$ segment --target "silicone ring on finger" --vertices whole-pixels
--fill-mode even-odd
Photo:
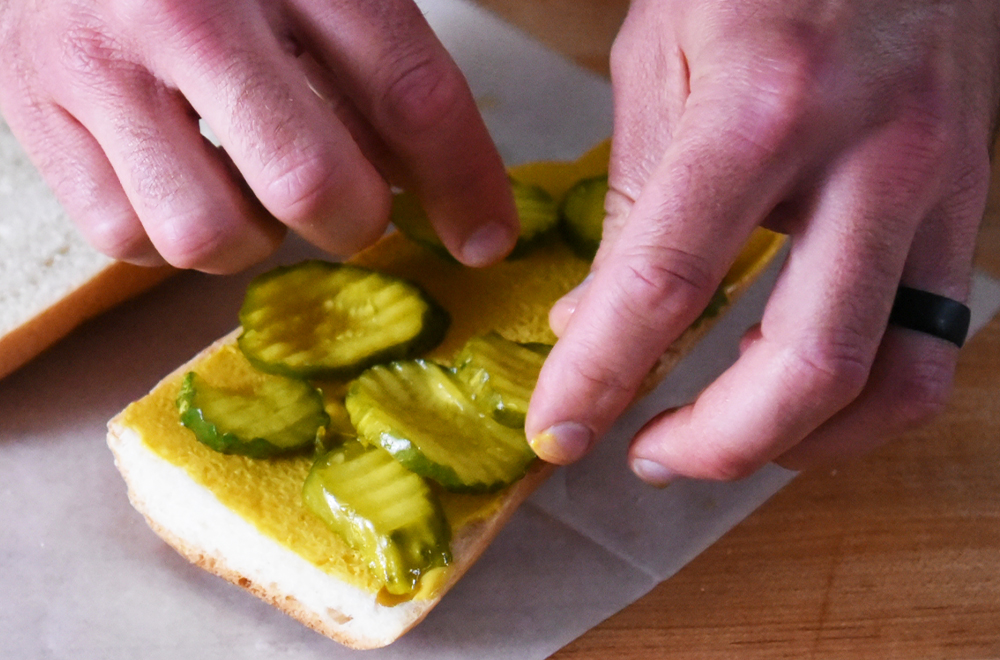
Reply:
[[[963,345],[968,332],[971,315],[970,308],[961,302],[930,292],[903,286],[899,286],[888,322],[896,326],[924,333],[952,343],[959,347]]]

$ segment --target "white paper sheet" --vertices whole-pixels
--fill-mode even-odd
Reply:
[[[145,659],[285,658],[542,659],[645,593],[699,553],[794,476],[774,467],[736,484],[681,483],[661,491],[642,486],[624,467],[624,445],[631,431],[659,409],[689,398],[735,358],[735,339],[759,316],[769,283],[757,285],[650,398],[634,408],[592,457],[559,473],[524,506],[480,561],[423,624],[390,648],[371,652],[351,652],[312,632],[239,589],[193,567],[157,539],[130,505],[104,441],[105,421],[212,340],[230,330],[249,274],[221,279],[188,273],[91,323],[22,370],[0,382],[0,658]],[[551,157],[572,158],[609,132],[610,96],[606,82],[568,63],[483,12],[457,0],[427,0],[420,3],[469,78],[508,163]],[[978,275],[973,298],[976,323],[985,323],[1000,307],[1000,282]],[[292,240],[271,263],[293,261],[310,251]]]

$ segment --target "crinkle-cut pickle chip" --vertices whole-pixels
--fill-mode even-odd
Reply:
[[[411,594],[417,587],[421,578],[434,568],[444,567],[452,561],[449,546],[451,533],[440,503],[424,479],[406,469],[379,447],[369,447],[354,439],[317,458],[303,486],[303,498],[307,507],[320,517],[333,532],[341,536],[385,582],[385,590],[392,595]]]
[[[578,181],[567,193],[561,204],[560,213],[560,227],[566,240],[577,255],[584,259],[592,260],[596,254],[603,235],[603,224],[605,215],[604,204],[609,187],[607,175],[603,175]]]
[[[216,387],[193,370],[185,375],[177,400],[181,423],[192,431],[200,442],[219,452],[261,458],[292,452],[314,446],[329,421],[321,394],[307,382],[282,376],[260,373],[247,373],[240,384]],[[255,371],[251,365],[242,360],[248,372]]]
[[[558,205],[548,192],[538,186],[510,179],[511,188],[520,224],[520,230],[517,242],[508,258],[517,258],[525,255],[543,239],[557,228],[559,221]],[[416,243],[449,260],[453,259],[437,234],[415,194],[408,192],[402,192],[393,196],[391,219],[396,228],[405,236]]]
[[[434,362],[422,360],[410,360],[372,367],[352,382],[346,401],[346,407],[362,441],[382,447],[404,466],[417,474],[432,479],[453,492],[493,492],[516,481],[524,475],[535,456],[527,442],[523,430],[502,425],[481,409],[451,371]]]
[[[450,324],[448,313],[417,286],[403,279],[357,266],[313,260],[286,267],[279,267],[254,279],[249,285],[239,316],[243,331],[238,340],[239,347],[255,367],[267,372],[306,378],[340,378],[353,376],[373,364],[417,355],[438,345]]]
[[[472,399],[497,420],[507,426],[523,429],[530,398],[543,363],[551,348],[548,344],[535,343],[523,344],[509,340],[495,332],[471,338],[460,351],[455,361],[456,375],[465,385]]]

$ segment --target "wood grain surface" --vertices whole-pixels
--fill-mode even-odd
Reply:
[[[945,658],[968,659],[1000,658],[1000,318],[994,318],[962,351],[954,393],[947,411],[930,425],[904,436],[863,459],[833,469],[804,474],[672,579],[555,654],[558,660],[685,658]],[[606,74],[608,51],[627,7],[626,0],[478,0],[483,5],[588,68]],[[996,171],[976,257],[977,266],[1000,278],[1000,176]]]

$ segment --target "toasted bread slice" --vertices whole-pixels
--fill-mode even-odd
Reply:
[[[452,563],[442,584],[410,601],[394,604],[385,601],[375,588],[361,584],[348,567],[330,568],[331,558],[304,548],[312,542],[312,532],[299,532],[295,525],[313,525],[308,516],[299,518],[298,487],[283,473],[273,479],[259,463],[248,466],[244,459],[209,454],[177,424],[171,408],[182,374],[210,357],[219,347],[235,342],[236,332],[224,337],[163,380],[148,396],[126,409],[109,423],[109,442],[118,467],[128,484],[130,500],[158,535],[194,563],[246,589],[324,635],[353,648],[376,648],[392,642],[421,620],[482,553],[516,509],[554,468],[538,461],[523,479],[489,500],[474,514],[453,522]],[[525,258],[480,270],[464,269],[394,233],[352,261],[416,281],[452,314],[452,325],[443,343],[430,356],[447,360],[469,337],[493,329],[515,341],[553,341],[546,319],[550,305],[584,276],[589,268],[563,244],[544,245]],[[741,295],[776,253],[782,240],[766,231],[756,235],[726,281],[724,290],[730,303]],[[606,151],[573,164],[536,165],[515,172],[558,195],[575,180],[605,166]],[[692,326],[659,361],[644,384],[644,393],[661,380],[711,326],[714,316]],[[277,506],[271,492],[261,503],[246,504],[246,491],[288,486],[288,496]],[[278,520],[268,512],[276,507],[285,507]],[[274,471],[290,468],[287,462]]]

